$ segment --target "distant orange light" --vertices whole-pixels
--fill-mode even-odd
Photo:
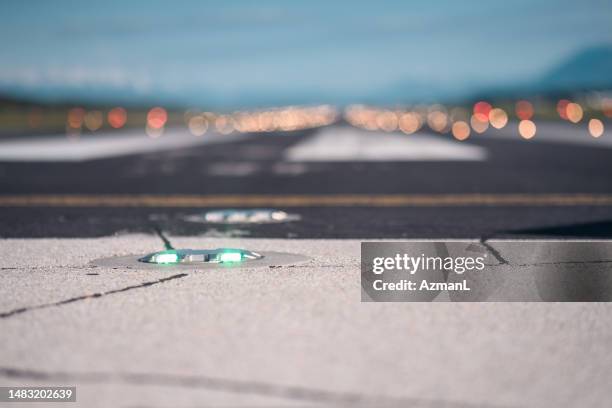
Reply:
[[[86,112],[83,108],[72,108],[68,113],[68,117],[67,121],[68,123],[68,127],[73,128],[81,128],[83,124],[84,117]]]
[[[195,136],[201,136],[205,134],[208,128],[208,122],[206,118],[202,115],[192,116],[189,120],[188,125],[190,132]]]
[[[481,121],[487,121],[489,117],[490,112],[492,109],[492,105],[487,102],[483,101],[479,101],[474,105],[473,110],[474,115]]]
[[[519,124],[518,131],[519,129],[519,134],[525,139],[530,139],[534,137],[536,133],[536,126],[534,122],[530,120],[522,120]]]
[[[583,117],[583,110],[581,106],[577,103],[568,103],[565,110],[567,118],[567,119],[573,123],[578,123]]]
[[[522,120],[529,120],[533,117],[534,111],[533,105],[529,102],[524,100],[521,100],[516,103],[515,109],[517,117]]]
[[[218,132],[222,134],[228,134],[233,132],[234,128],[233,121],[231,117],[227,115],[219,115],[215,120],[215,127]],[[270,114],[271,124],[272,127],[273,118]]]
[[[436,110],[429,113],[427,117],[427,122],[429,127],[433,130],[439,133],[446,133],[448,130],[448,115],[444,112]]]
[[[261,112],[258,116],[258,124],[260,131],[269,132],[275,130],[274,123],[274,118],[272,112]],[[218,131],[220,127],[225,127],[228,122],[225,118],[221,119],[222,120],[217,119],[215,125]]]
[[[373,110],[367,110],[364,114],[363,120],[364,128],[368,130],[377,130],[378,128],[377,122],[376,119],[377,113]]]
[[[397,116],[394,112],[388,111],[384,111],[377,115],[376,120],[377,126],[384,131],[389,132],[396,131],[398,124],[398,120]]]
[[[588,124],[589,133],[590,133],[592,137],[597,138],[603,135],[604,131],[604,125],[602,121],[598,119],[591,119]]]
[[[566,110],[567,106],[571,103],[569,100],[565,99],[561,99],[557,104],[557,111],[560,117],[565,120],[568,120],[568,118]]]
[[[499,129],[503,128],[507,123],[508,121],[508,117],[506,113],[503,109],[497,108],[493,109],[489,112],[489,120],[491,124],[494,128]]]
[[[484,133],[488,128],[489,124],[488,120],[482,120],[481,116],[473,115],[472,116],[470,120],[470,123],[473,130],[478,133]]]
[[[108,112],[107,119],[111,127],[117,129],[122,127],[126,124],[127,118],[127,111],[121,107],[117,107],[112,109]]]
[[[166,110],[160,107],[155,107],[150,110],[147,115],[147,126],[153,129],[158,129],[162,128],[166,124],[168,117]]]
[[[603,98],[602,103],[602,110],[605,116],[609,118],[612,118],[612,98]]]
[[[408,112],[401,115],[399,119],[399,127],[401,131],[407,134],[411,134],[417,131],[421,127],[420,119],[418,114],[412,112]]]
[[[86,127],[91,131],[95,131],[99,129],[103,124],[103,115],[101,111],[94,110],[94,111],[87,112],[84,118],[84,122]]]
[[[466,122],[462,121],[456,121],[452,126],[452,133],[455,138],[456,139],[462,141],[468,138],[470,134],[470,128],[468,124]]]

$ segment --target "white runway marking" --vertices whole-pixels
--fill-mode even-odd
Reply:
[[[355,128],[345,127],[330,127],[322,130],[311,138],[290,148],[285,151],[285,160],[296,162],[353,161],[484,161],[488,156],[485,148],[456,141],[450,136],[448,141],[434,135],[424,133],[409,135],[394,133],[372,132]]]
[[[163,135],[156,139],[149,138],[142,130],[128,130],[120,132],[103,132],[93,135],[85,135],[78,139],[74,140],[58,135],[15,140],[0,141],[0,161],[17,161],[74,162],[152,152],[170,150],[211,143],[216,143],[236,140],[245,136],[239,134],[231,135],[207,134],[197,137],[190,134],[185,130],[168,128]]]

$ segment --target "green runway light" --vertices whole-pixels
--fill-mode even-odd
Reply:
[[[176,263],[178,262],[178,255],[175,253],[160,253],[155,256],[155,262],[159,264],[163,264]]]
[[[224,266],[237,266],[236,264],[242,265],[244,263],[261,259],[263,255],[248,250],[232,248],[218,248],[216,249],[170,249],[148,254],[138,260],[141,262],[156,264],[160,266],[183,265],[193,265],[210,263],[211,264],[227,264]]]
[[[228,262],[241,262],[242,260],[242,253],[238,252],[224,252],[226,253],[221,253],[219,256],[219,262],[225,263]]]

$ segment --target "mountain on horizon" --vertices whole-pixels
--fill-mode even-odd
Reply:
[[[541,79],[541,88],[544,90],[567,91],[587,89],[612,89],[612,45],[604,45],[593,47],[580,51],[557,66],[545,74]]]
[[[601,45],[583,49],[566,58],[535,79],[505,86],[485,89],[472,93],[468,99],[488,99],[495,98],[502,99],[506,98],[511,99],[526,98],[535,96],[568,94],[595,90],[599,91],[612,90],[612,45]]]

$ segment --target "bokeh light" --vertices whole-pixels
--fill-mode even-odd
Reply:
[[[190,132],[195,136],[201,136],[205,134],[208,129],[208,122],[204,115],[197,115],[191,117],[188,122],[188,127]]]
[[[529,139],[533,138],[536,134],[536,126],[534,122],[530,120],[523,120],[519,122],[519,124],[518,128],[520,136],[524,138],[525,139]]]
[[[601,109],[605,116],[609,118],[612,118],[612,98],[603,97],[601,101]]]
[[[533,105],[528,101],[524,100],[521,100],[516,103],[515,107],[515,111],[517,116],[520,120],[529,120],[533,117],[534,111]]]
[[[488,129],[489,125],[489,124],[488,120],[482,120],[482,115],[473,115],[470,119],[470,124],[473,130],[477,133],[483,133]]]
[[[85,110],[82,108],[76,107],[78,108],[73,108],[69,110],[67,120],[67,127],[74,129],[79,129],[82,127],[85,114]]]
[[[466,122],[462,121],[456,121],[452,126],[452,133],[455,139],[462,141],[468,138],[470,134],[470,127]]]
[[[494,108],[496,109],[491,109],[489,113],[489,120],[491,124],[494,128],[499,129],[503,128],[507,123],[508,121],[508,117],[505,111],[504,110],[499,108]]]
[[[569,100],[565,99],[561,99],[557,104],[557,111],[560,117],[565,120],[568,120],[568,115],[567,117],[566,109],[569,103],[571,103]]]
[[[91,131],[95,131],[99,129],[103,124],[103,115],[101,111],[93,110],[95,111],[90,111],[85,115],[84,120],[85,126]]]
[[[222,134],[229,134],[234,131],[234,127],[232,118],[228,115],[219,115],[215,120],[215,127],[218,132]],[[273,122],[273,117],[270,118],[272,128],[273,128],[272,124]]]
[[[433,105],[429,108],[429,112],[427,115],[427,123],[430,128],[431,129],[439,133],[446,133],[449,129],[449,119],[446,110],[443,106],[439,105]]]
[[[567,119],[573,123],[577,123],[580,122],[583,117],[583,110],[581,106],[577,103],[568,103],[566,107],[566,115]]]
[[[108,122],[111,127],[117,129],[122,128],[126,124],[127,120],[127,112],[124,108],[120,107],[115,107],[108,112],[107,119]]]
[[[592,137],[597,138],[603,135],[604,131],[604,125],[602,121],[598,119],[590,119],[588,123],[588,130]]]
[[[168,117],[167,113],[165,109],[160,107],[155,107],[150,110],[147,115],[147,126],[153,129],[160,129],[164,127],[167,121]]]
[[[391,132],[397,130],[398,120],[397,116],[395,112],[387,111],[383,111],[377,115],[376,120],[377,126],[382,130],[387,132]]]
[[[489,113],[491,112],[492,108],[491,104],[485,101],[480,101],[476,103],[475,104],[473,108],[473,114],[481,121],[487,121],[489,118]]]
[[[400,130],[406,134],[411,134],[417,131],[421,126],[420,116],[413,112],[402,113],[399,119],[399,126]]]

